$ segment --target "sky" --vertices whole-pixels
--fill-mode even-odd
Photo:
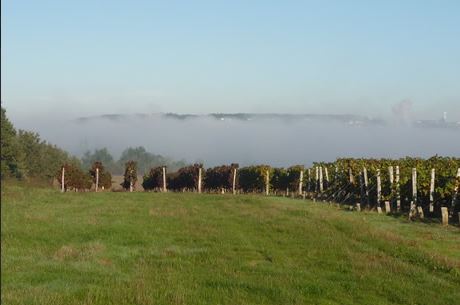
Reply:
[[[2,5],[1,100],[13,122],[42,117],[74,117],[112,113],[170,112],[189,113],[229,112],[328,113],[356,113],[375,117],[392,115],[392,108],[403,101],[409,101],[415,118],[437,119],[447,110],[449,119],[460,121],[460,1],[410,1],[235,1],[47,1],[3,0]]]

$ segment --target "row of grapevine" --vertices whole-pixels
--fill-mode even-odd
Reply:
[[[112,184],[112,178],[111,174],[107,171],[105,169],[101,162],[94,162],[90,170],[86,173],[79,167],[73,164],[65,163],[55,175],[56,178],[60,184],[62,193],[69,190],[81,191],[90,190],[94,183],[96,192],[99,187],[103,189],[110,189]]]
[[[315,163],[308,176],[309,183],[312,187],[306,190],[310,197],[322,200],[350,204],[358,203],[365,208],[379,210],[385,207],[392,211],[401,212],[409,212],[410,216],[426,216],[439,217],[443,207],[448,208],[451,216],[460,212],[460,206],[457,195],[460,184],[460,158],[435,157],[429,159],[411,158],[405,158],[397,160],[383,159],[340,159],[332,163]],[[321,177],[326,171],[333,174],[327,177]]]
[[[362,159],[342,158],[330,163],[320,162],[315,163],[309,168],[299,165],[286,168],[274,168],[267,165],[258,165],[239,168],[238,164],[225,165],[204,169],[202,163],[180,168],[177,172],[169,173],[165,166],[153,168],[144,177],[142,185],[145,190],[164,191],[190,191],[203,192],[262,193],[266,194],[300,196],[304,198],[355,205],[369,209],[381,210],[384,206],[392,211],[439,218],[442,206],[448,208],[451,216],[460,212],[458,191],[460,184],[460,158],[440,157],[436,156],[428,159],[406,158],[396,160],[388,159]],[[74,168],[65,168],[69,176],[65,186],[80,189],[91,187],[91,180]],[[126,164],[124,180],[122,185],[125,189],[134,190],[137,177],[137,163],[129,160]],[[111,178],[105,177],[109,173],[104,172],[98,181],[107,185]],[[102,163],[95,164],[90,172],[94,180],[96,167],[103,171]]]

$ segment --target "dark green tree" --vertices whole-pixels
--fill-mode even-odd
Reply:
[[[0,143],[1,149],[1,178],[8,177],[15,177],[19,178],[23,176],[23,164],[21,163],[23,159],[23,155],[20,150],[17,141],[17,133],[13,125],[9,120],[6,115],[6,111],[2,106],[1,111],[1,139]]]

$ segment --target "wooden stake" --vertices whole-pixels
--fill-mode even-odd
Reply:
[[[441,207],[442,224],[442,225],[447,226],[448,224],[449,214],[448,216],[448,211],[447,207]]]
[[[401,208],[400,191],[400,173],[399,166],[396,166],[395,172],[396,176],[395,178],[396,188],[396,198],[397,212],[400,212]]]
[[[390,196],[390,200],[393,202],[390,202],[390,204],[393,203],[394,197],[394,193],[393,195],[394,189],[393,185],[394,183],[394,171],[393,166],[389,166],[388,169],[389,176],[390,188],[389,192]]]
[[[236,193],[236,178],[237,170],[236,166],[233,170],[232,188],[233,195],[237,194]]]
[[[416,168],[412,168],[412,197],[413,201],[416,206],[418,205],[417,202],[417,172]]]
[[[198,184],[197,189],[198,187],[198,193],[201,193],[202,185],[202,169],[200,166],[198,169]]]
[[[451,208],[451,213],[453,214],[457,200],[459,191],[459,186],[457,183],[454,188],[454,192],[452,197]],[[460,177],[460,168],[458,168],[456,178],[459,179]],[[460,220],[459,221],[460,223]]]
[[[303,170],[302,168],[300,172],[299,183],[299,188],[298,190],[299,196],[303,193],[302,188],[303,190]]]
[[[390,185],[392,186],[394,182],[394,175],[393,166],[389,166],[388,171],[389,171],[389,175]]]
[[[387,214],[391,213],[390,203],[389,201],[385,201],[385,211]]]
[[[423,208],[420,206],[418,206],[417,209],[418,215],[420,219],[424,219],[424,215]]]
[[[318,191],[319,185],[319,169],[317,165],[315,168],[316,172],[315,187],[315,193],[319,192]]]
[[[353,169],[349,168],[349,183],[352,184],[354,183],[354,179],[353,175],[352,170]]]
[[[132,175],[134,171],[133,170],[132,168],[130,171],[130,179],[129,177],[130,181],[130,192],[133,192],[134,186],[133,187]]]
[[[409,217],[408,215],[409,220],[410,220],[414,218],[417,212],[416,209],[416,204],[415,206],[414,201],[412,201],[410,202],[410,206]]]
[[[358,203],[356,205],[356,211],[360,212],[361,210],[361,205],[362,204]]]
[[[377,169],[377,178],[376,176],[377,182],[377,206],[380,207],[381,201],[381,184],[380,169]]]
[[[430,202],[429,209],[430,213],[433,213],[434,211],[434,199],[435,181],[435,170],[434,167],[431,171],[430,191]]]
[[[95,191],[98,192],[99,178],[99,168],[96,168],[96,180],[95,187]]]
[[[163,192],[167,192],[166,175],[166,168],[164,165],[162,168],[163,187]]]
[[[319,167],[319,185],[320,193],[322,193],[324,188],[323,183],[323,174],[322,167]]]
[[[329,178],[328,169],[326,165],[324,169],[325,170],[325,174],[326,188],[328,188],[329,184]]]
[[[269,171],[267,168],[266,173],[265,189],[265,194],[268,195],[269,195]]]
[[[364,166],[363,170],[364,184],[364,186],[365,194],[367,202],[367,207],[369,208],[370,203],[369,198],[368,181],[368,177],[367,170]]]
[[[65,167],[63,166],[62,165],[61,181],[61,192],[65,192]]]

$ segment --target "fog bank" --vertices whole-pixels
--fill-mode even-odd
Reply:
[[[148,151],[170,157],[177,160],[184,159],[189,162],[202,161],[207,166],[236,162],[245,165],[266,163],[275,166],[287,166],[295,164],[309,165],[314,161],[330,161],[340,157],[386,157],[397,158],[407,156],[429,157],[436,154],[448,156],[460,156],[460,133],[458,129],[418,128],[402,125],[352,125],[341,122],[331,121],[305,120],[287,121],[271,119],[249,121],[235,120],[221,120],[207,117],[179,120],[159,116],[147,117],[130,116],[121,119],[73,120],[37,118],[30,120],[14,122],[18,128],[36,131],[46,140],[63,148],[80,157],[86,150],[105,147],[117,158],[123,150],[129,146],[144,146]]]

